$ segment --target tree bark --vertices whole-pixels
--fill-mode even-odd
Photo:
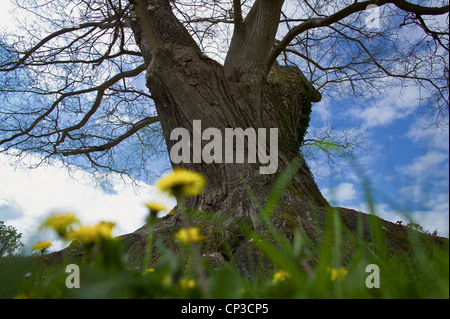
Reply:
[[[224,67],[226,77],[232,81],[249,82],[256,82],[263,81],[267,75],[269,68],[268,60],[269,54],[275,43],[275,38],[280,19],[281,11],[284,0],[274,0],[270,1],[262,0],[257,0],[253,6],[245,20],[242,24],[235,27],[232,39],[225,62]]]
[[[226,128],[254,128],[257,133],[259,128],[265,128],[269,136],[269,128],[278,128],[278,168],[275,174],[259,174],[260,163],[248,163],[246,154],[244,163],[205,163],[194,159],[198,150],[192,150],[190,163],[172,164],[173,167],[183,167],[203,174],[208,184],[201,196],[187,199],[185,205],[199,210],[210,211],[224,218],[224,227],[232,230],[238,221],[250,222],[256,230],[260,225],[258,202],[263,204],[267,201],[278,175],[285,170],[294,159],[300,159],[303,163],[294,177],[291,185],[284,193],[272,218],[280,227],[284,227],[286,235],[291,236],[300,223],[311,240],[316,237],[317,225],[322,224],[328,204],[321,194],[299,150],[300,145],[308,127],[312,101],[320,101],[320,96],[297,68],[275,65],[268,71],[267,59],[275,36],[276,26],[283,1],[257,1],[256,8],[252,10],[246,20],[247,26],[251,31],[233,39],[225,67],[203,55],[188,33],[172,13],[169,4],[159,4],[158,9],[149,10],[149,15],[155,30],[162,41],[164,54],[155,56],[137,19],[131,25],[148,67],[147,72],[147,84],[154,100],[169,152],[177,141],[170,140],[170,133],[177,128],[186,128],[193,139],[194,133],[193,120],[201,120],[202,130],[209,128],[218,128],[224,137]],[[279,13],[269,15],[267,6],[275,6]],[[266,20],[275,31],[267,37],[269,30],[264,28]],[[249,42],[254,43],[256,50],[249,49],[244,45]],[[165,222],[167,227],[174,227],[174,220]],[[237,249],[237,254],[248,255]],[[241,261],[245,264],[247,259],[241,257]],[[253,198],[246,190],[251,190]],[[208,141],[203,141],[203,147]]]
[[[187,129],[193,137],[193,120],[201,120],[202,129],[213,127],[220,130],[223,137],[225,128],[256,128],[279,128],[279,172],[286,168],[292,159],[301,157],[299,147],[309,123],[309,117],[311,110],[311,101],[318,101],[320,96],[307,81],[299,69],[274,65],[270,73],[264,72],[263,87],[261,96],[257,96],[260,83],[241,79],[237,81],[232,77],[227,76],[223,66],[203,55],[188,33],[173,15],[167,4],[149,13],[156,30],[164,41],[165,53],[163,57],[155,58],[138,24],[134,26],[135,35],[148,64],[147,75],[147,84],[152,94],[161,123],[169,151],[177,141],[170,140],[170,131],[181,127]],[[202,209],[217,209],[230,194],[237,192],[242,193],[242,177],[264,198],[277,174],[270,176],[257,174],[259,164],[229,164],[184,163],[180,166],[203,173],[207,180],[208,185],[204,195],[191,201],[192,205]],[[328,206],[326,202],[320,194],[306,165],[299,172],[301,177],[296,181],[299,189],[298,195],[320,207]],[[266,48],[264,56],[260,58],[241,58],[240,50],[230,50],[228,61],[240,61],[232,64],[240,69],[247,68],[252,71],[256,66],[254,60],[265,61],[271,47]],[[246,19],[256,20],[251,39],[258,39],[256,29],[266,35],[266,29],[257,27],[268,21],[279,20],[279,12],[276,18],[273,14],[260,16],[261,21],[252,16]],[[258,9],[264,12],[277,3],[278,12],[283,1],[260,1]],[[262,110],[257,105],[259,98],[262,102]],[[233,216],[235,212],[229,211],[225,214]],[[258,14],[250,12],[249,16]]]

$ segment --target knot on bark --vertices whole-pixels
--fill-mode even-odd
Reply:
[[[278,126],[286,128],[282,133],[284,135],[284,140],[289,141],[289,147],[295,151],[300,147],[309,126],[311,112],[312,110],[312,102],[320,101],[321,95],[306,78],[300,70],[295,66],[284,66],[274,65],[268,76],[265,92],[265,97],[272,116]]]

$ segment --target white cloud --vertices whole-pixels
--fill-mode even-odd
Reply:
[[[449,155],[448,153],[434,150],[427,151],[424,156],[419,156],[413,159],[411,165],[401,166],[397,168],[400,173],[412,178],[417,178],[426,179],[432,176],[440,176],[446,169],[448,172],[448,161]]]
[[[349,113],[355,118],[363,121],[362,128],[365,129],[369,129],[375,127],[390,125],[397,120],[407,117],[414,112],[418,108],[420,101],[420,92],[418,88],[413,86],[405,88],[394,87],[390,90],[390,94],[376,100],[373,104],[366,106],[360,106],[359,108],[350,110]]]
[[[10,13],[10,11],[13,7],[13,5],[11,1],[9,0],[3,0],[2,3],[2,8],[0,11],[0,26],[8,26],[13,25],[14,20],[13,18],[13,14]]]
[[[449,222],[448,207],[446,212],[442,211],[417,211],[412,213],[411,216],[413,221],[423,227],[424,230],[432,233],[437,230],[438,235],[449,238]]]
[[[314,116],[318,115],[320,119],[323,123],[325,123],[329,122],[331,118],[331,114],[330,110],[331,110],[330,100],[326,98],[323,98],[320,102],[313,104],[312,111]]]
[[[447,121],[445,122],[441,121],[439,129],[435,124],[435,118],[430,118],[422,117],[413,122],[405,136],[411,140],[415,143],[423,146],[428,149],[434,149],[449,152],[449,124],[448,119],[443,119]]]
[[[42,167],[31,170],[18,169],[14,170],[10,163],[10,158],[0,153],[0,209],[0,219],[13,226],[24,235],[23,242],[33,244],[37,237],[50,236],[50,233],[38,233],[37,230],[43,219],[53,212],[64,211],[70,211],[76,213],[79,219],[86,224],[94,224],[102,220],[112,221],[116,223],[115,236],[131,232],[144,225],[147,212],[144,203],[148,201],[154,201],[166,205],[170,210],[175,204],[175,200],[163,194],[153,186],[141,182],[136,186],[125,187],[121,177],[114,175],[109,175],[109,184],[115,191],[105,192],[98,184],[92,174],[79,170],[72,172],[73,177],[69,176],[67,169],[57,162],[52,166]],[[55,249],[62,247],[60,243]],[[12,208],[10,203],[16,203]],[[18,211],[19,206],[22,211]]]
[[[426,230],[431,232],[437,230],[443,236],[449,237],[449,191],[448,169],[447,172],[447,177],[427,184],[417,183],[399,190],[400,199],[412,206],[416,204],[420,204],[420,209],[411,211],[409,215],[414,222],[422,226]]]
[[[350,208],[363,212],[368,214],[373,213],[377,216],[387,221],[395,222],[398,221],[402,221],[407,224],[408,220],[405,214],[401,212],[391,209],[388,204],[384,203],[378,203],[373,205],[373,212],[368,204],[364,202]]]
[[[323,196],[328,200],[334,205],[337,204],[335,205],[343,206],[340,204],[354,200],[356,196],[357,192],[355,189],[353,184],[349,183],[342,183],[338,185],[339,186],[328,188],[324,188],[322,191]]]
[[[423,227],[424,229],[432,232],[436,229],[444,236],[449,236],[449,140],[448,120],[446,123],[441,122],[441,128],[436,128],[434,118],[421,117],[412,123],[408,132],[404,135],[420,147],[424,147],[426,151],[423,155],[412,158],[410,164],[396,167],[396,171],[410,181],[408,185],[398,189],[399,199],[400,200],[411,205],[420,204],[420,209],[414,210],[410,215],[414,221]]]

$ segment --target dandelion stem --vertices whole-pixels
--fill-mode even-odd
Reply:
[[[151,267],[151,265],[150,265],[153,252],[153,236],[154,230],[153,232],[154,224],[155,223],[149,222],[148,225],[148,230],[146,247],[146,251],[144,263],[144,268],[147,269]]]
[[[199,286],[203,294],[204,298],[210,298],[208,289],[207,287],[206,274],[204,270],[203,266],[201,262],[201,256],[200,251],[198,245],[196,245],[196,243],[191,242],[190,245],[195,269],[197,274]]]

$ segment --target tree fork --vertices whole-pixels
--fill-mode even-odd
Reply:
[[[260,98],[254,94],[262,83],[230,81],[219,64],[204,56],[189,34],[174,16],[168,4],[149,10],[149,14],[159,38],[168,40],[163,41],[164,49],[170,53],[164,64],[152,63],[152,54],[151,45],[147,45],[145,36],[139,24],[135,24],[133,30],[144,57],[148,57],[147,84],[152,94],[169,151],[176,142],[169,139],[171,131],[178,127],[186,128],[193,136],[193,120],[201,120],[203,128],[212,127],[223,131],[227,128],[278,128],[280,132],[279,155],[279,172],[286,168],[292,159],[300,157],[298,147],[309,124],[311,94],[317,98],[317,92],[307,85],[300,71],[293,71],[291,67],[277,67],[269,80],[269,84],[263,85]],[[182,163],[181,166],[201,173],[205,176],[208,185],[203,196],[189,200],[187,204],[192,207],[216,211],[218,214],[240,219],[254,218],[257,213],[257,207],[243,191],[242,179],[248,182],[249,187],[256,190],[258,199],[262,202],[266,200],[277,174],[273,176],[259,176],[256,164],[224,164]],[[305,164],[296,183],[304,201],[309,201],[320,207],[329,206],[317,187],[311,174]],[[268,1],[262,1],[254,13],[250,12],[246,21],[252,23],[261,22],[257,16],[268,5]],[[174,36],[166,26],[168,21],[178,30]],[[226,207],[225,202],[234,203],[247,203],[235,208]],[[258,106],[257,99],[262,100],[262,112]],[[278,1],[279,10],[283,1]]]

